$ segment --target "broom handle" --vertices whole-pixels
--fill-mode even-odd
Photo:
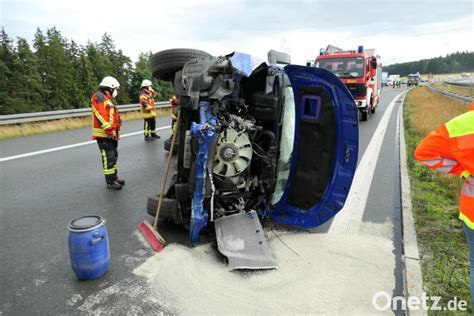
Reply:
[[[163,198],[166,185],[172,157],[177,133],[178,133],[180,124],[180,116],[181,114],[179,110],[176,124],[176,129],[173,134],[171,145],[167,160],[164,178],[163,181],[161,192],[158,203],[155,217],[153,225],[153,226],[156,231],[158,220]]]

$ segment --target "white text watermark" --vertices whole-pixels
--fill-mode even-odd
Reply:
[[[442,297],[436,296],[428,296],[424,292],[420,297],[414,296],[409,296],[407,299],[403,296],[398,296],[392,297],[388,292],[380,291],[375,293],[372,299],[372,304],[375,309],[379,311],[396,310],[410,310],[414,311],[418,310],[431,311],[466,311],[468,306],[467,301],[459,299],[455,297],[447,302],[444,306],[440,303]]]

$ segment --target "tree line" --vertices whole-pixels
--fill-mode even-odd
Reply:
[[[474,52],[467,52],[456,52],[443,57],[442,56],[434,58],[402,63],[397,63],[392,65],[384,66],[382,71],[386,71],[390,74],[399,74],[402,76],[406,76],[409,74],[418,72],[422,74],[426,74],[430,73],[435,74],[456,73],[463,72],[474,72]]]
[[[3,27],[0,36],[0,115],[34,112],[49,111],[89,107],[91,97],[98,87],[98,83],[106,76],[113,76],[121,83],[117,100],[117,104],[137,103],[140,84],[143,79],[152,79],[150,64],[151,52],[141,53],[135,63],[120,50],[116,48],[113,40],[109,34],[105,33],[99,43],[88,41],[84,46],[62,36],[59,30],[54,27],[44,32],[38,28],[31,47],[26,39],[18,37],[16,41],[11,40]],[[158,94],[158,99],[166,100],[173,94],[171,84],[166,82],[153,79],[154,86]]]

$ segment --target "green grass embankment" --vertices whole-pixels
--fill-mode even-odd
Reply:
[[[417,237],[420,250],[424,287],[427,296],[442,296],[441,306],[446,306],[447,302],[455,297],[468,301],[470,314],[468,248],[461,221],[458,219],[459,209],[458,199],[462,180],[454,176],[444,175],[431,171],[413,158],[413,153],[417,145],[423,137],[443,123],[466,111],[466,106],[458,102],[430,91],[427,87],[420,87],[411,91],[405,100],[404,111],[404,119],[411,190]]]

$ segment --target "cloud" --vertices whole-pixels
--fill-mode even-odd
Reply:
[[[64,36],[84,45],[88,40],[99,41],[103,33],[108,32],[116,42],[116,46],[134,59],[143,51],[157,51],[174,47],[190,47],[205,50],[214,55],[225,54],[235,50],[253,53],[265,59],[268,49],[280,49],[291,53],[294,62],[304,64],[307,59],[314,59],[320,48],[330,44],[345,48],[354,48],[360,45],[377,48],[385,64],[432,57],[460,50],[473,50],[473,3],[469,0],[442,1],[438,0],[425,1],[405,0],[391,1],[365,0],[355,1],[311,0],[289,1],[268,0],[260,1],[243,0],[225,1],[214,0],[192,1],[188,0],[158,1],[148,0],[136,2],[124,1],[99,1],[85,0],[78,2],[51,0],[2,0],[2,24],[11,37],[21,36],[31,40],[37,27],[46,28],[56,26]]]

